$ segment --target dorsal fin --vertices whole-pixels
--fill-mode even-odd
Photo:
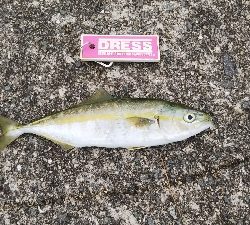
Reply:
[[[73,108],[78,107],[84,105],[96,103],[102,102],[114,99],[114,97],[105,90],[106,89],[100,88],[95,91],[93,95],[92,95],[87,99],[80,103],[74,106],[73,107]]]
[[[82,103],[88,104],[100,102],[107,101],[115,98],[105,90],[106,89],[101,88],[97,90],[96,90],[92,96],[91,96],[85,101]]]

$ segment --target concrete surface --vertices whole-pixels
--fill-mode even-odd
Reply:
[[[215,130],[205,132],[185,141],[164,146],[136,151],[121,149],[86,148],[71,152],[65,152],[58,146],[44,139],[30,135],[25,135],[17,140],[1,153],[0,202],[0,224],[100,224],[145,225],[184,224],[250,224],[249,207],[250,180],[249,125],[250,97],[249,93],[250,55],[250,1],[245,0],[235,1],[212,0],[200,1],[128,1],[124,0],[98,1],[73,1],[67,0],[21,1],[1,0],[0,7],[0,114],[12,118],[19,122],[26,123],[74,105],[88,96],[98,87],[103,87],[114,95],[122,96],[163,98],[182,103],[198,109],[213,113],[217,125]],[[161,63],[115,63],[109,70],[93,62],[81,62],[78,57],[80,44],[79,37],[81,33],[113,34],[160,34]]]

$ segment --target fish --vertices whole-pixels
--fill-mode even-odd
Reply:
[[[134,149],[139,149],[153,146],[164,145],[169,143],[181,141],[197,134],[205,130],[213,127],[212,117],[207,113],[192,109],[186,106],[160,99],[138,98],[122,98],[114,97],[103,89],[99,89],[90,97],[81,103],[73,107],[24,125],[19,124],[12,120],[0,115],[0,126],[1,130],[0,143],[0,150],[4,149],[12,142],[20,136],[29,133],[43,137],[59,145],[65,150],[69,150],[74,148],[89,147],[121,148]]]

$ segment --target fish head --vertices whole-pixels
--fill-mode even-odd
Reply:
[[[209,128],[213,128],[213,126],[212,117],[208,114],[207,113],[196,110],[190,109],[186,107],[182,106],[174,106],[176,107],[171,107],[171,109],[165,110],[165,118],[163,115],[161,122],[160,121],[161,126],[169,140],[174,142],[175,141],[180,141],[195,135]]]

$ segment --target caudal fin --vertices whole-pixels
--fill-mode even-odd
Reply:
[[[8,145],[18,137],[20,135],[10,135],[9,132],[11,130],[13,130],[18,127],[19,124],[12,120],[4,117],[0,116],[0,131],[1,129],[0,138],[0,151],[4,150],[6,147]]]

